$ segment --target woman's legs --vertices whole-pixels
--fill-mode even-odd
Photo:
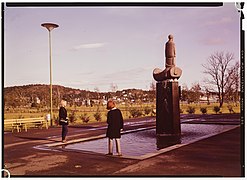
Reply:
[[[112,155],[113,153],[113,139],[109,138],[108,139],[108,155]]]
[[[113,155],[113,139],[109,138],[108,139],[108,155]],[[121,156],[122,155],[121,150],[120,142],[120,138],[116,138],[115,140],[116,144],[116,150],[119,156]]]
[[[116,148],[118,155],[122,155],[121,151],[120,142],[120,138],[117,138],[115,139],[116,143]]]
[[[68,131],[68,125],[62,125],[62,141],[65,141]]]

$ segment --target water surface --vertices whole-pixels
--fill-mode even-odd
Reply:
[[[140,156],[144,155],[148,153],[154,153],[159,151],[156,145],[156,129],[150,129],[148,130],[144,130],[126,134],[123,134],[120,141],[121,143],[122,154],[130,156]],[[222,125],[192,124],[181,124],[181,143],[184,144],[189,143],[197,139],[207,136],[222,132],[235,126],[232,125]],[[108,140],[109,139],[105,138],[89,141],[72,144],[65,146],[66,149],[71,149],[89,151],[106,154],[108,151]],[[116,152],[115,141],[114,142],[114,154]]]

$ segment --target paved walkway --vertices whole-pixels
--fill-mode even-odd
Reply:
[[[60,142],[61,128],[41,129],[32,129],[27,132],[15,133],[4,133],[4,163],[12,176],[19,177],[25,177],[30,176],[35,177],[39,176],[46,177],[57,176],[61,177],[100,176],[122,176],[126,177],[133,176],[155,176],[170,177],[191,176],[202,177],[206,176],[221,177],[244,177],[244,172],[242,159],[243,151],[243,145],[241,135],[241,126],[237,128],[197,142],[175,149],[147,159],[141,160],[112,157],[94,153],[83,153],[75,151],[52,150],[40,149],[34,148],[39,145],[56,142]],[[76,127],[70,127],[68,139],[69,141],[80,138],[84,138],[99,135],[105,133],[105,123]],[[211,118],[212,123],[216,123],[216,120],[220,121],[224,120],[226,124],[239,124],[239,115],[221,115],[213,117],[211,116],[206,117],[200,116],[188,117],[190,116],[182,116],[182,122],[191,123],[198,123],[202,119],[201,123],[209,123]],[[127,130],[143,127],[153,126],[156,123],[148,120],[151,118],[143,118],[124,121],[129,122],[126,126]],[[140,124],[140,120],[147,123]]]

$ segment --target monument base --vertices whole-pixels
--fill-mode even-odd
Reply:
[[[157,148],[163,148],[172,145],[180,143],[181,131],[180,117],[179,100],[179,91],[178,82],[174,82],[165,81],[161,82],[157,82],[156,108],[156,126],[157,144]]]
[[[156,144],[158,149],[160,149],[173,145],[181,143],[181,134],[157,134],[156,137]]]
[[[181,134],[180,116],[179,97],[179,91],[178,82],[158,82],[156,88],[157,93],[156,96],[156,134]]]

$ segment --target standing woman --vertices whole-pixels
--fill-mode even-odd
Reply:
[[[110,100],[107,103],[107,109],[109,110],[107,114],[107,122],[108,126],[106,134],[107,135],[105,136],[109,138],[108,145],[108,154],[106,155],[113,155],[113,139],[115,139],[116,145],[116,150],[118,154],[118,156],[122,156],[121,150],[120,143],[121,134],[120,131],[123,130],[123,119],[121,111],[115,107],[115,105],[114,101]]]
[[[62,125],[62,142],[65,143],[66,141],[66,136],[68,132],[68,123],[67,110],[65,109],[67,102],[64,100],[61,101],[61,106],[59,110],[59,125]]]

